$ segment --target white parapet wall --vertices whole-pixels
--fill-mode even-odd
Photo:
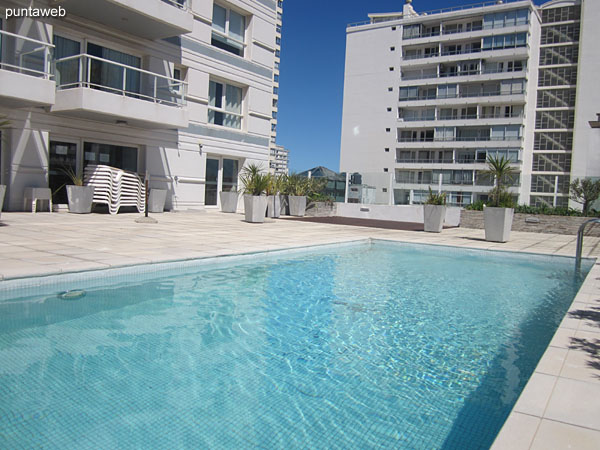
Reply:
[[[404,222],[423,223],[424,218],[422,205],[380,205],[349,203],[336,203],[337,207],[337,216],[342,217],[381,220]],[[461,207],[448,207],[446,212],[445,225],[450,226],[460,226]]]

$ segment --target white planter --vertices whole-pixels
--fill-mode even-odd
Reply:
[[[281,213],[281,202],[280,195],[273,195],[267,197],[268,201],[267,204],[267,217],[274,218],[279,218]]]
[[[237,207],[239,195],[237,191],[222,191],[218,194],[220,195],[221,208],[221,212],[228,213],[234,213],[237,211]]]
[[[514,209],[510,208],[488,207],[484,207],[484,215],[485,237],[486,241],[499,242],[508,242],[512,225]]]
[[[245,221],[252,223],[263,223],[265,219],[267,204],[267,196],[262,196],[244,195],[244,201]]]
[[[290,215],[293,216],[303,217],[305,215],[307,196],[297,196],[289,195],[288,198]]]
[[[148,205],[149,212],[154,213],[163,213],[167,194],[167,190],[159,189],[151,189],[149,194]]]
[[[289,210],[289,199],[288,195],[280,195],[280,199],[281,205],[280,214],[286,215],[290,215]]]
[[[75,213],[79,214],[90,213],[91,211],[94,193],[94,186],[84,186],[66,185],[69,208],[69,213]]]
[[[439,233],[442,231],[446,213],[446,205],[430,205],[426,204],[424,207],[424,232],[432,232]]]
[[[0,185],[0,216],[2,211],[3,205],[4,195],[5,197],[6,186],[4,185]]]

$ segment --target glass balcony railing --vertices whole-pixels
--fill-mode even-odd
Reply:
[[[183,107],[186,103],[187,83],[180,80],[123,64],[86,54],[80,54],[59,59],[55,61],[55,74],[57,90],[63,90],[75,88],[89,88],[142,100],[175,107]]]
[[[499,113],[475,114],[460,115],[440,116],[425,116],[405,117],[401,119],[405,122],[428,121],[439,121],[470,120],[493,119],[498,119],[521,118],[525,115],[521,112],[522,113],[503,114]]]
[[[527,93],[525,89],[513,89],[508,91],[497,90],[488,92],[466,92],[442,94],[423,94],[414,96],[400,97],[398,101],[432,100],[441,99],[463,98],[484,97],[507,95],[518,95]]]
[[[454,71],[443,73],[415,74],[410,74],[402,75],[401,79],[404,81],[416,80],[421,79],[443,78],[463,76],[482,75],[504,73],[509,73],[522,72],[526,70],[525,66],[517,69],[507,70],[490,69],[474,70],[459,71]]]
[[[51,44],[23,36],[0,30],[0,70],[5,70],[45,79],[52,79],[50,51],[54,46]]]
[[[442,56],[452,56],[469,54],[485,52],[489,51],[509,49],[518,48],[523,48],[529,45],[526,43],[517,43],[519,44],[496,46],[498,47],[480,48],[474,48],[459,50],[443,50],[440,52],[435,52],[426,54],[422,53],[405,55],[401,58],[406,61],[419,59],[432,58]]]
[[[520,136],[453,136],[449,137],[399,137],[396,141],[400,143],[405,142],[464,142],[487,141],[519,141],[523,138]]]

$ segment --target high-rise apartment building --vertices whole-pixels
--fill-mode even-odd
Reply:
[[[594,118],[590,111],[600,94],[589,92],[589,96],[580,96],[579,92],[600,59],[597,49],[589,48],[587,59],[592,66],[581,66],[582,56],[578,49],[597,34],[594,26],[580,27],[580,21],[600,19],[600,2],[557,0],[538,7],[528,0],[498,1],[419,14],[408,0],[401,13],[369,14],[370,21],[348,26],[340,171],[381,174],[382,181],[376,185],[376,201],[397,204],[421,203],[431,188],[445,191],[451,204],[462,206],[480,200],[486,200],[494,182],[486,172],[486,158],[490,155],[508,158],[517,174],[511,181],[509,191],[522,204],[567,206],[569,179],[577,177],[600,176],[600,163],[592,150],[595,144],[589,125],[575,130],[576,124]],[[579,131],[581,146],[573,146]],[[585,171],[575,169],[576,158]]]
[[[238,189],[238,174],[243,165],[254,162],[268,168],[273,112],[274,70],[279,71],[276,55],[276,24],[279,17],[276,0],[191,1],[187,0],[72,0],[50,1],[0,0],[1,29],[0,92],[0,116],[6,116],[11,123],[1,130],[0,183],[7,185],[5,210],[22,210],[25,187],[51,187],[55,203],[66,202],[63,184],[68,181],[62,169],[69,168],[80,174],[87,164],[105,164],[151,176],[151,188],[167,189],[167,209],[191,209],[219,206],[219,191]],[[31,13],[18,13],[30,9],[62,7],[65,17],[31,17]]]

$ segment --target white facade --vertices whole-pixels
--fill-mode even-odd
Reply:
[[[538,184],[532,185],[532,170],[540,170],[540,152],[536,138],[542,122],[535,105],[541,101],[538,90],[538,76],[548,76],[537,64],[549,62],[548,54],[540,55],[540,41],[544,31],[540,10],[528,0],[515,0],[418,14],[409,0],[401,13],[371,14],[369,22],[348,26],[347,37],[340,171],[356,172],[393,173],[393,191],[390,195],[390,203],[401,204],[419,203],[426,197],[429,187],[446,191],[451,204],[464,205],[487,197],[493,182],[485,172],[487,155],[505,156],[511,160],[519,175],[508,189],[523,204],[536,204]],[[576,122],[581,118],[581,136],[589,135],[589,112],[580,111],[578,91]],[[598,17],[599,2],[587,0],[583,8],[588,17]],[[579,154],[590,172],[600,176],[600,167],[590,164],[592,149],[587,155]],[[597,70],[579,70],[579,84],[591,76],[589,84]],[[590,47],[586,59],[599,63],[598,50]],[[575,151],[573,169],[575,175],[577,155]],[[583,26],[582,40],[589,32]],[[595,144],[589,139],[585,139],[589,148]],[[590,99],[588,109],[593,109],[594,100]],[[597,32],[592,25],[589,33]]]
[[[269,167],[271,173],[278,175],[287,175],[289,171],[289,150],[281,146],[275,146],[271,148]]]
[[[275,54],[276,0],[193,1],[189,0],[67,0],[59,3],[66,11],[65,18],[5,18],[4,8],[28,7],[32,2],[0,0],[0,15],[2,19],[2,64],[0,68],[0,116],[7,116],[10,123],[1,134],[0,183],[7,185],[5,210],[22,210],[25,187],[51,187],[59,204],[65,200],[60,187],[66,180],[60,169],[69,166],[80,172],[89,163],[104,163],[151,176],[151,188],[167,189],[167,209],[185,210],[219,206],[218,191],[237,188],[239,169],[252,162],[268,167]],[[47,2],[34,2],[33,7],[48,7]]]

